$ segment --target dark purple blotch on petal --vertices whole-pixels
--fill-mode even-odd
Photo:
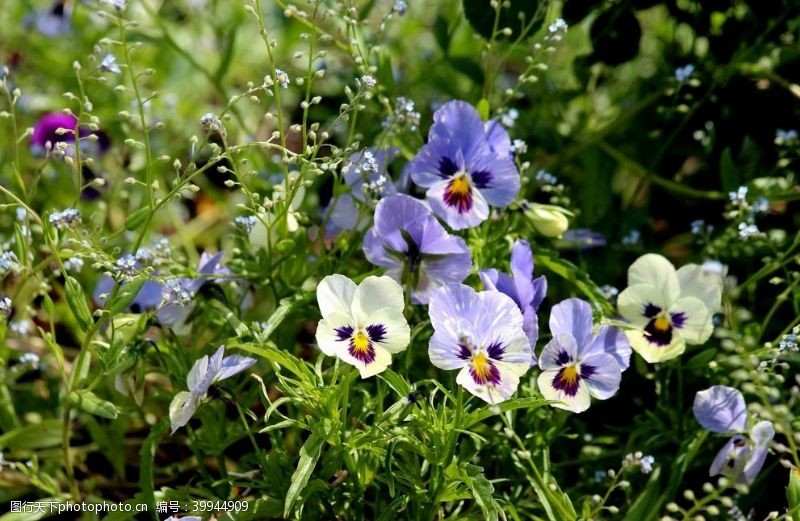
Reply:
[[[590,379],[597,371],[597,367],[591,365],[585,364],[581,364],[580,369],[580,379]]]
[[[349,354],[358,360],[366,365],[374,361],[376,356],[376,354],[373,343],[370,341],[365,349],[357,349],[354,342],[354,339],[351,339],[348,349]]]
[[[485,385],[489,384],[494,385],[499,385],[501,378],[500,371],[491,361],[487,361],[487,367],[481,372],[476,371],[474,365],[470,365],[470,375],[477,385]]]
[[[675,328],[680,329],[684,326],[687,319],[686,314],[682,312],[672,312],[670,314],[672,326]]]
[[[341,341],[349,340],[353,333],[353,327],[349,325],[347,325],[336,328],[335,331],[337,335],[337,340]]]
[[[447,157],[442,157],[439,162],[438,167],[439,172],[441,177],[445,179],[452,177],[459,169],[457,165],[454,161]]]
[[[644,310],[643,315],[648,318],[653,318],[658,315],[661,311],[661,307],[658,306],[652,303],[646,303]]]
[[[487,353],[489,357],[493,359],[498,361],[502,360],[505,353],[506,349],[500,342],[494,342],[487,347]]]
[[[667,346],[671,343],[673,334],[673,329],[670,324],[666,329],[661,329],[655,326],[659,318],[652,318],[644,328],[649,342],[661,346]]]
[[[479,189],[483,189],[487,188],[492,179],[492,174],[488,171],[478,171],[471,173],[471,176],[474,186]]]
[[[374,342],[382,342],[385,338],[387,333],[386,328],[383,324],[374,324],[366,327],[366,330],[371,341]]]
[[[471,351],[469,347],[465,344],[463,344],[465,343],[459,344],[459,351],[457,356],[461,359],[464,360],[468,360],[471,356]]]
[[[566,365],[573,361],[572,357],[571,357],[567,351],[562,350],[558,354],[554,362],[558,365]]]
[[[573,397],[576,395],[580,385],[580,375],[578,375],[574,367],[565,367],[559,370],[552,382],[553,388],[562,392],[568,396]]]

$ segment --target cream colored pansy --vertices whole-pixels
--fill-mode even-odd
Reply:
[[[323,319],[319,322],[315,338],[320,348],[327,356],[335,356],[359,369],[362,379],[383,372],[391,363],[391,355],[405,350],[410,340],[410,329],[403,315],[404,303],[403,291],[400,285],[388,276],[369,276],[358,285],[345,276],[337,274],[325,277],[317,286],[317,299]]]
[[[638,328],[626,332],[632,348],[648,362],[655,363],[675,358],[684,352],[687,344],[700,344],[708,340],[713,330],[712,314],[720,308],[721,288],[721,279],[706,275],[691,265],[676,271],[673,265],[663,256],[655,254],[645,254],[630,266],[628,273],[628,287],[619,295],[618,302],[619,311],[623,318]]]

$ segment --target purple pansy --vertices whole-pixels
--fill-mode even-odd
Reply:
[[[519,308],[523,316],[523,328],[532,348],[536,345],[539,330],[537,312],[545,296],[547,289],[547,279],[543,276],[533,279],[534,265],[532,251],[527,241],[520,239],[513,244],[511,256],[511,273],[507,274],[494,269],[485,269],[480,271],[480,277],[485,289],[492,291],[498,291],[512,298]],[[533,354],[532,363],[536,364],[536,358]]]
[[[376,208],[373,227],[365,234],[363,249],[366,257],[372,264],[387,268],[386,274],[410,288],[412,300],[416,303],[427,304],[433,291],[444,284],[461,282],[469,275],[472,264],[469,250],[463,239],[449,234],[422,202],[405,195],[395,195],[381,199]]]
[[[49,142],[52,147],[58,142],[65,142],[70,143],[75,141],[75,137],[74,133],[78,122],[77,118],[73,115],[60,112],[54,112],[42,115],[35,125],[31,137],[31,147],[34,152],[41,153],[45,151]],[[59,132],[59,128],[69,130],[69,132]]]
[[[582,251],[605,246],[607,243],[605,236],[601,233],[588,229],[576,229],[574,230],[568,230],[564,232],[559,243],[562,247]]]
[[[189,391],[182,391],[176,394],[169,407],[169,413],[171,424],[171,432],[173,433],[179,428],[185,425],[205,398],[212,384],[219,381],[230,377],[247,369],[256,363],[255,359],[238,355],[224,356],[224,346],[220,346],[210,358],[206,355],[196,361],[187,376],[187,386]]]
[[[352,155],[342,169],[342,176],[347,190],[331,201],[331,205],[325,211],[328,216],[326,231],[329,235],[334,235],[342,230],[364,229],[369,221],[365,219],[359,221],[359,204],[372,200],[377,200],[397,193],[396,187],[387,173],[387,167],[397,154],[397,150],[393,148],[384,150],[368,149]]]
[[[504,130],[495,121],[484,124],[474,107],[463,101],[450,101],[434,113],[434,123],[430,130],[428,141],[409,164],[408,169],[414,182],[427,189],[427,199],[434,213],[440,216],[454,229],[462,229],[477,226],[489,216],[489,206],[504,207],[514,201],[520,189],[520,177],[510,153],[510,141]]]
[[[477,292],[470,287],[462,284],[448,284],[435,291],[430,299],[429,314],[434,333],[429,342],[429,356],[434,366],[446,370],[460,370],[456,381],[471,393],[489,403],[499,403],[511,397],[518,387],[520,377],[528,371],[532,354],[531,346],[523,328],[523,318],[519,309],[512,299],[502,293],[495,291]]]
[[[572,297],[552,307],[549,324],[553,338],[544,348],[539,359],[539,365],[542,371],[538,379],[539,390],[546,399],[554,401],[553,406],[579,413],[589,408],[592,398],[604,400],[613,396],[619,388],[622,373],[628,366],[631,353],[631,348],[624,333],[616,327],[601,326],[597,333],[593,335],[593,323],[591,306],[588,302]]]
[[[741,393],[736,389],[726,386],[717,385],[696,394],[693,406],[693,414],[702,427],[711,432],[721,434],[733,435],[715,457],[709,470],[711,476],[722,474],[742,484],[751,485],[764,464],[770,443],[775,435],[773,424],[767,420],[756,423],[747,433],[747,416],[745,400]]]
[[[174,326],[182,324],[188,316],[191,309],[190,303],[204,283],[210,280],[210,275],[230,275],[230,271],[220,263],[223,252],[212,254],[204,252],[199,260],[197,272],[202,276],[195,279],[188,278],[172,279],[162,287],[162,291],[168,295],[168,301],[156,314],[161,325]]]

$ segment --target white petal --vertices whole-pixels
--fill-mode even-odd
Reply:
[[[673,265],[663,256],[656,254],[645,254],[637,259],[630,267],[628,271],[628,285],[631,286],[638,284],[648,284],[655,287],[661,301],[668,305],[672,303],[678,299],[680,295],[680,287],[676,271]]]
[[[171,425],[171,432],[173,433],[186,424],[194,413],[197,407],[197,401],[194,395],[185,391],[181,391],[175,395],[169,407],[169,414]]]
[[[333,312],[319,322],[317,327],[316,336],[317,343],[321,351],[328,356],[336,356],[340,350],[346,348],[349,344],[349,338],[343,341],[337,330],[349,327],[354,332],[356,328],[353,319],[347,313],[339,312]]]
[[[650,320],[645,314],[645,310],[648,305],[656,305],[662,313],[673,303],[664,301],[656,288],[649,284],[636,284],[628,287],[619,294],[617,304],[620,315],[626,320],[632,324],[640,327],[646,325]]]
[[[553,382],[559,371],[555,369],[550,369],[542,372],[537,379],[539,390],[545,399],[555,402],[549,405],[558,408],[568,410],[572,412],[579,413],[588,409],[591,403],[591,397],[587,388],[583,382],[579,382],[577,391],[575,396],[570,396],[554,387]]]
[[[751,429],[750,436],[754,443],[758,446],[766,446],[772,441],[775,435],[775,431],[772,422],[768,421],[760,421]]]
[[[649,363],[656,363],[661,362],[675,358],[683,353],[686,347],[686,341],[678,334],[673,334],[671,343],[666,346],[661,346],[650,342],[647,335],[643,331],[635,330],[627,330],[626,334],[633,350],[637,352],[643,359]]]
[[[404,308],[404,300],[402,287],[394,280],[387,276],[369,276],[362,281],[355,290],[352,301],[351,310],[357,324],[364,327],[370,322],[370,315],[380,309],[388,308],[402,312]]]
[[[317,299],[322,317],[326,317],[335,312],[350,314],[353,300],[357,285],[346,276],[337,274],[327,276],[321,280],[317,287]]]
[[[495,364],[500,374],[500,383],[496,385],[489,384],[485,385],[478,385],[470,374],[470,369],[468,365],[463,367],[457,376],[456,380],[458,384],[462,386],[475,396],[480,398],[490,404],[497,404],[502,402],[513,396],[519,384],[519,377],[516,372],[501,362],[496,362]]]
[[[718,313],[721,309],[721,297],[723,285],[722,277],[720,273],[706,269],[699,265],[695,264],[689,264],[678,269],[677,273],[681,291],[681,297],[695,297],[702,301],[705,306],[713,313]]]
[[[378,345],[373,345],[375,352],[375,356],[374,360],[366,364],[351,355],[347,349],[343,349],[338,353],[338,357],[345,362],[356,367],[359,371],[362,379],[368,378],[384,371],[391,363],[391,355],[389,352]]]
[[[673,325],[673,336],[678,335],[685,339],[688,344],[699,344],[708,340],[713,331],[712,314],[700,300],[694,297],[683,297],[676,302],[669,310]],[[678,321],[674,315],[680,313],[685,319],[681,327],[677,327]]]
[[[389,308],[384,308],[372,314],[369,318],[369,323],[365,326],[372,337],[369,326],[378,325],[383,326],[384,335],[382,340],[376,343],[392,354],[400,352],[406,349],[410,341],[410,328],[401,310]]]

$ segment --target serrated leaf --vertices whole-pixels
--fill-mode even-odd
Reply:
[[[91,414],[109,419],[114,419],[118,417],[118,411],[115,405],[110,402],[101,399],[92,392],[87,390],[78,390],[70,393],[70,402],[80,409]]]
[[[299,461],[291,480],[291,484],[287,493],[284,506],[284,517],[288,518],[294,506],[307,484],[312,474],[321,453],[321,450],[325,440],[323,435],[313,431],[312,433],[301,448]]]

